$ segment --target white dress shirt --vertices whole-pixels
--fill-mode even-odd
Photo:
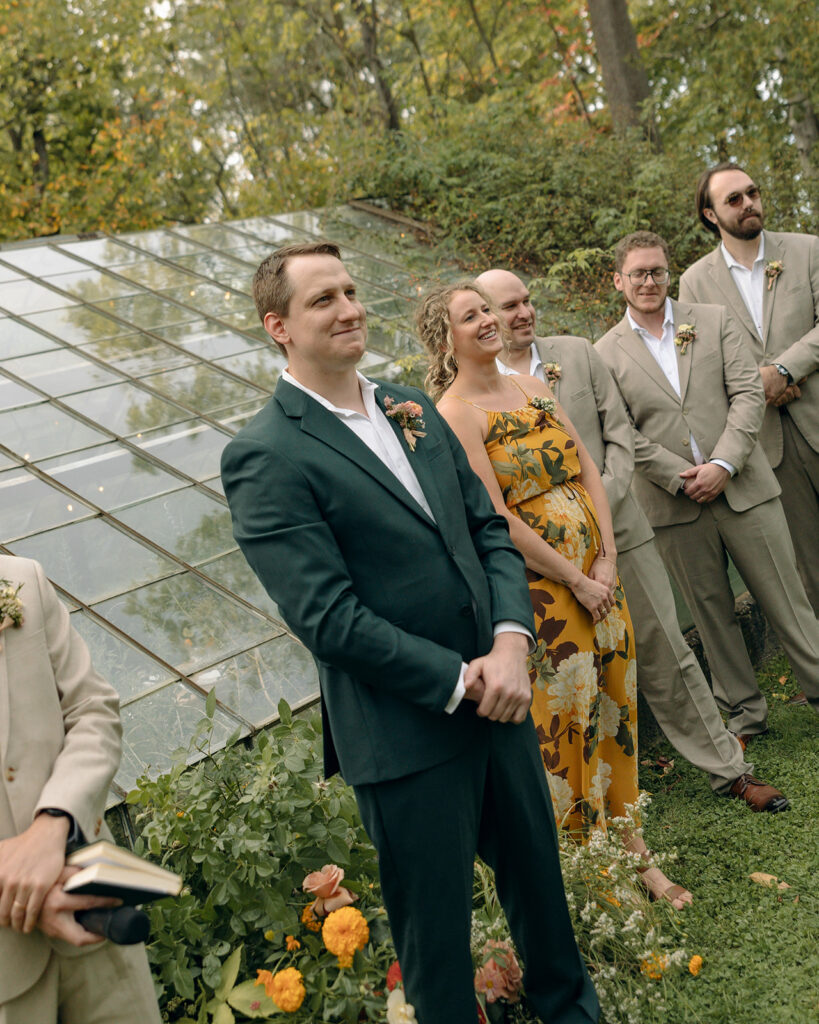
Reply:
[[[545,376],[544,365],[537,348],[534,343],[531,346],[530,365],[528,371],[528,375],[539,379],[545,383]],[[513,375],[521,373],[510,367],[504,363],[498,358],[496,358],[496,364],[500,373],[504,375]]]
[[[642,340],[676,393],[680,397],[680,383],[675,341],[675,331],[671,301],[667,298],[665,304],[662,336],[658,338],[652,333],[635,322],[628,307],[626,313],[630,325]],[[689,434],[692,455],[696,465],[702,465],[706,461],[692,434]],[[732,465],[721,459],[710,460],[724,468],[733,476],[735,471]]]
[[[728,268],[756,328],[759,338],[763,340],[763,303],[765,284],[765,259],[764,254],[765,246],[764,231],[760,235],[760,242],[758,254],[750,270],[734,258],[722,242],[720,246],[720,250]]]
[[[335,406],[323,396],[303,385],[285,369],[281,374],[281,378],[291,385],[304,392],[320,404],[351,430],[382,462],[385,466],[401,483],[432,520],[436,521],[407,455],[407,450],[391,426],[385,414],[375,400],[376,384],[357,372],[362,398],[367,414]],[[466,663],[462,663],[461,671],[455,688],[444,710],[450,714],[457,708],[465,694],[464,678],[467,667]],[[503,632],[516,632],[524,634],[529,640],[531,650],[535,645],[531,633],[520,624],[511,620],[502,620],[494,625],[494,637]]]

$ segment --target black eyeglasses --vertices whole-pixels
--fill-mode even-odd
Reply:
[[[637,270],[624,274],[633,285],[640,285],[645,283],[650,276],[656,285],[662,285],[667,284],[670,279],[670,271],[666,268],[655,268],[648,270]]]
[[[735,208],[741,205],[745,197],[753,201],[759,199],[762,191],[755,185],[751,185],[742,192],[732,192],[725,198],[724,203],[730,207]]]

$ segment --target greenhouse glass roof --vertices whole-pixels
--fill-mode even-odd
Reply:
[[[370,375],[391,378],[398,371],[397,360],[418,350],[409,324],[414,301],[427,278],[456,276],[455,264],[439,262],[433,249],[417,242],[410,226],[359,205],[115,236],[61,237],[0,247],[0,551],[38,559],[71,612],[72,622],[90,647],[95,665],[119,691],[124,729],[123,759],[108,801],[116,805],[144,772],[155,775],[168,768],[174,751],[189,744],[211,690],[217,695],[213,743],[221,746],[237,729],[245,735],[275,720],[280,697],[298,708],[318,698],[318,682],[312,658],[288,630],[236,546],[219,477],[219,455],[231,436],[268,401],[285,361],[260,326],[250,294],[251,276],[261,259],[278,246],[323,235],[338,242],[368,311],[369,349],[360,367]]]

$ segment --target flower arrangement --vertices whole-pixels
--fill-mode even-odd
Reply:
[[[410,400],[398,403],[390,396],[385,396],[384,403],[387,417],[394,420],[402,430],[405,439],[411,451],[415,451],[417,439],[427,436],[424,430],[425,423],[422,417],[424,408],[418,403]]]
[[[548,383],[551,385],[560,380],[562,373],[562,369],[559,363],[555,362],[548,362],[544,364],[544,372]]]
[[[23,584],[19,584],[15,587],[13,583],[5,579],[0,579],[0,631],[10,626],[17,628],[23,624],[23,604],[18,596]]]
[[[765,267],[765,275],[767,279],[767,290],[771,290],[774,283],[783,271],[784,267],[782,261],[778,260],[771,260],[766,262]]]
[[[681,355],[685,355],[687,348],[696,338],[696,330],[694,326],[689,324],[681,324],[674,339],[675,345],[679,347]]]

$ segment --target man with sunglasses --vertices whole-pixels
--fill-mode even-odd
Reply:
[[[819,524],[819,372],[819,238],[809,234],[776,233],[763,230],[764,216],[759,188],[740,166],[726,162],[704,172],[698,184],[696,201],[699,219],[707,230],[720,238],[720,245],[685,271],[680,282],[680,300],[727,306],[761,371],[767,410],[758,436],[782,490],[781,499],[792,536],[799,547],[798,568],[815,613],[819,616],[819,545],[812,541]],[[793,700],[804,704],[804,693]],[[812,538],[807,544],[799,543],[802,537]]]
[[[597,342],[596,349],[614,375],[634,427],[635,457],[634,491],[651,524],[660,553],[694,617],[710,667],[715,698],[729,717],[728,726],[742,744],[767,731],[767,706],[756,679],[734,611],[734,597],[727,571],[728,554],[779,638],[800,685],[819,709],[819,627],[796,569],[796,558],[778,495],[780,488],[756,439],[765,409],[765,396],[757,368],[728,311],[719,306],[678,303],[669,299],[669,249],[664,239],[644,230],[623,238],[616,247],[614,284],[628,304],[624,319]],[[746,775],[730,788],[732,795],[746,799],[756,791],[758,810],[782,810],[781,802],[755,779]]]

